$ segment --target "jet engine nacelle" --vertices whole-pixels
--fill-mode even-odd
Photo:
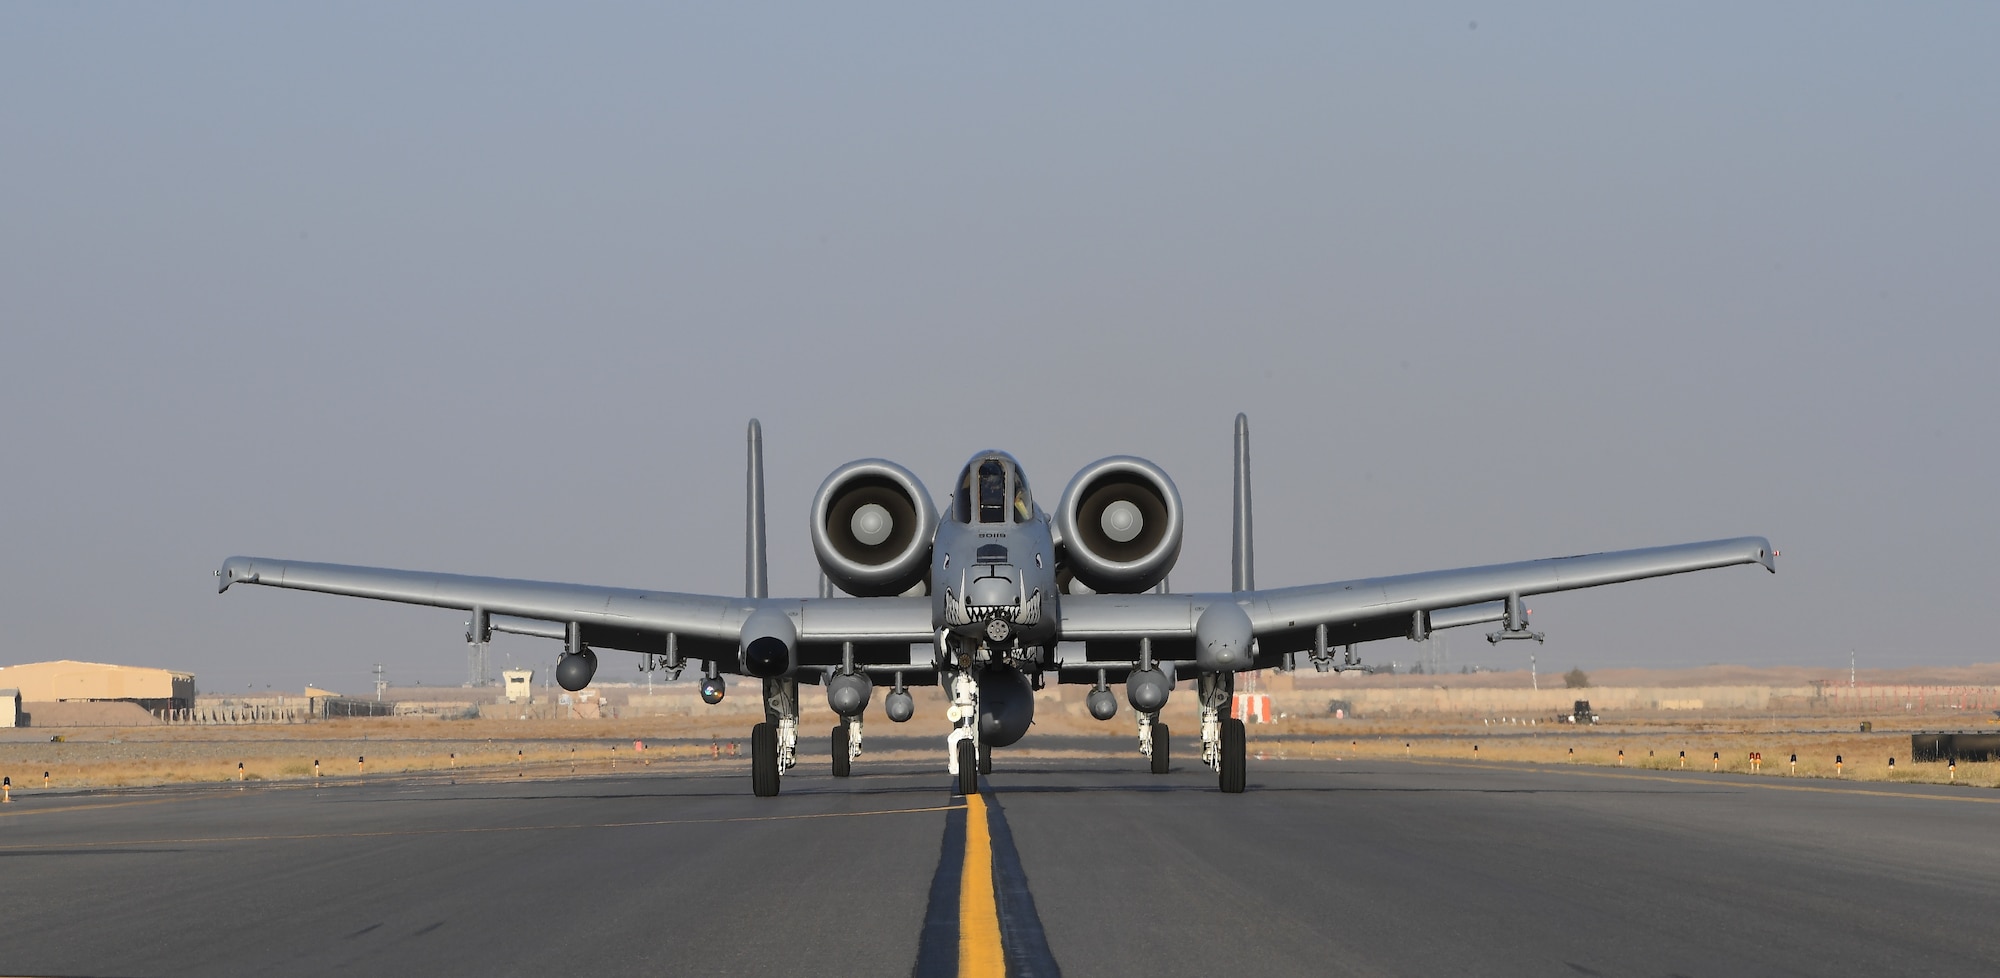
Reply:
[[[931,546],[939,518],[932,499],[916,476],[901,466],[881,459],[864,459],[842,465],[825,479],[814,498],[810,534],[818,562],[830,581],[847,594],[868,597],[900,595],[922,582],[929,568]]]
[[[981,744],[993,747],[1004,747],[1014,744],[1024,736],[1032,723],[1034,711],[1034,694],[1029,679],[1011,667],[1000,666],[985,669],[978,674],[979,696],[979,737]]]
[[[1179,556],[1183,532],[1183,513],[1177,489],[1164,471],[1149,461],[1129,456],[1114,456],[1091,463],[1075,475],[1064,491],[1054,519],[1070,575],[1095,592],[1110,593],[1138,593],[1150,589],[1165,578]]]

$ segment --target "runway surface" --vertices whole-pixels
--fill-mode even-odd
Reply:
[[[285,973],[871,975],[973,974],[983,945],[1013,974],[1126,975],[1798,975],[2000,973],[2000,940],[1991,924],[2000,895],[2000,793],[1980,790],[1575,768],[1370,761],[1252,761],[1249,794],[1222,796],[1206,768],[1181,760],[1167,776],[1147,776],[1134,757],[1013,763],[1002,752],[973,813],[938,770],[857,765],[855,778],[835,781],[811,753],[774,800],[749,797],[747,773],[653,773],[552,780],[415,778],[65,794],[18,791],[0,813],[0,974],[116,976]]]

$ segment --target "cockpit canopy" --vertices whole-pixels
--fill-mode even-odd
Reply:
[[[966,466],[958,480],[953,512],[958,522],[986,524],[1026,523],[1033,517],[1034,505],[1030,490],[1018,464],[1006,453],[986,452],[974,457]]]

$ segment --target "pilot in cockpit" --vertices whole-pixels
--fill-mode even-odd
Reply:
[[[1029,523],[1033,515],[1032,495],[1021,473],[999,458],[986,458],[968,467],[961,482],[958,497],[959,520],[966,522],[977,522],[985,524],[998,524],[1006,521],[1009,514],[1009,483],[1011,478],[1012,488],[1011,499],[1012,521],[1016,523]],[[977,499],[976,513],[972,504]]]
[[[991,524],[1003,522],[1005,501],[1006,496],[1006,475],[1004,467],[997,459],[988,459],[980,464],[978,472],[980,508],[979,522]]]

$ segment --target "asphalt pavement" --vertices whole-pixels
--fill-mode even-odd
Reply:
[[[995,934],[1013,975],[1988,975],[2000,973],[2000,791],[1689,773],[1460,763],[1252,760],[1248,793],[1222,796],[1208,770],[1183,757],[1168,775],[1148,776],[1136,757],[1010,761],[1002,751],[973,818],[940,770],[856,762],[856,777],[836,781],[810,751],[775,799],[752,798],[743,766],[556,779],[414,777],[75,793],[20,791],[0,811],[0,974],[124,976],[299,973],[833,975],[957,975],[978,934]],[[967,852],[992,870],[968,878]]]

